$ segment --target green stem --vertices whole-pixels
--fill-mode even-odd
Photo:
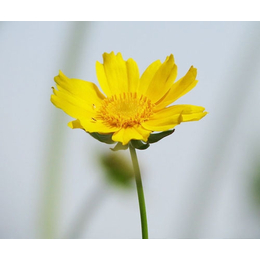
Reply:
[[[147,219],[146,212],[145,201],[142,183],[139,165],[135,148],[130,144],[129,147],[134,169],[138,196],[140,212],[141,221],[142,233],[142,238],[144,239],[148,239],[148,232]]]

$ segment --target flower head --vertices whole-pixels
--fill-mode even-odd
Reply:
[[[76,119],[68,124],[71,128],[81,128],[95,137],[104,138],[109,137],[111,142],[119,142],[123,145],[127,145],[132,140],[139,140],[149,144],[153,132],[165,132],[162,137],[169,134],[168,130],[172,129],[177,125],[183,122],[201,120],[206,114],[204,107],[191,105],[170,105],[179,98],[195,87],[198,81],[196,80],[197,70],[192,66],[184,77],[175,82],[177,75],[177,68],[172,54],[162,63],[158,60],[149,65],[140,78],[139,74],[139,70],[135,61],[131,58],[125,61],[120,53],[116,54],[112,53],[103,53],[103,64],[97,61],[96,66],[97,77],[103,93],[100,92],[97,86],[93,83],[77,79],[70,79],[61,72],[54,79],[57,85],[57,89],[53,89],[53,94],[51,98],[52,103],[72,117]]]

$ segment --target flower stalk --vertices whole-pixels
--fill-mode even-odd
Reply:
[[[135,175],[135,178],[137,190],[139,204],[141,223],[142,235],[142,239],[148,239],[148,230],[147,219],[146,210],[145,201],[142,183],[141,175],[137,157],[136,151],[134,147],[130,144],[129,147]]]

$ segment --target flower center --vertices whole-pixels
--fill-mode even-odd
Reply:
[[[100,108],[97,114],[97,119],[100,119],[110,126],[123,127],[125,128],[140,124],[142,122],[146,121],[153,114],[152,110],[154,106],[148,98],[143,96],[139,97],[138,98],[137,93],[122,93],[124,94],[117,95],[104,99]]]

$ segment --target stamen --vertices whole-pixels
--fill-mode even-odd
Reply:
[[[102,104],[97,114],[96,118],[102,120],[106,124],[110,126],[122,127],[126,128],[131,126],[138,125],[144,121],[148,120],[153,113],[153,109],[154,105],[147,97],[143,96],[138,97],[137,93],[135,92],[133,93],[123,93],[119,95],[115,95],[105,99],[102,102]]]

